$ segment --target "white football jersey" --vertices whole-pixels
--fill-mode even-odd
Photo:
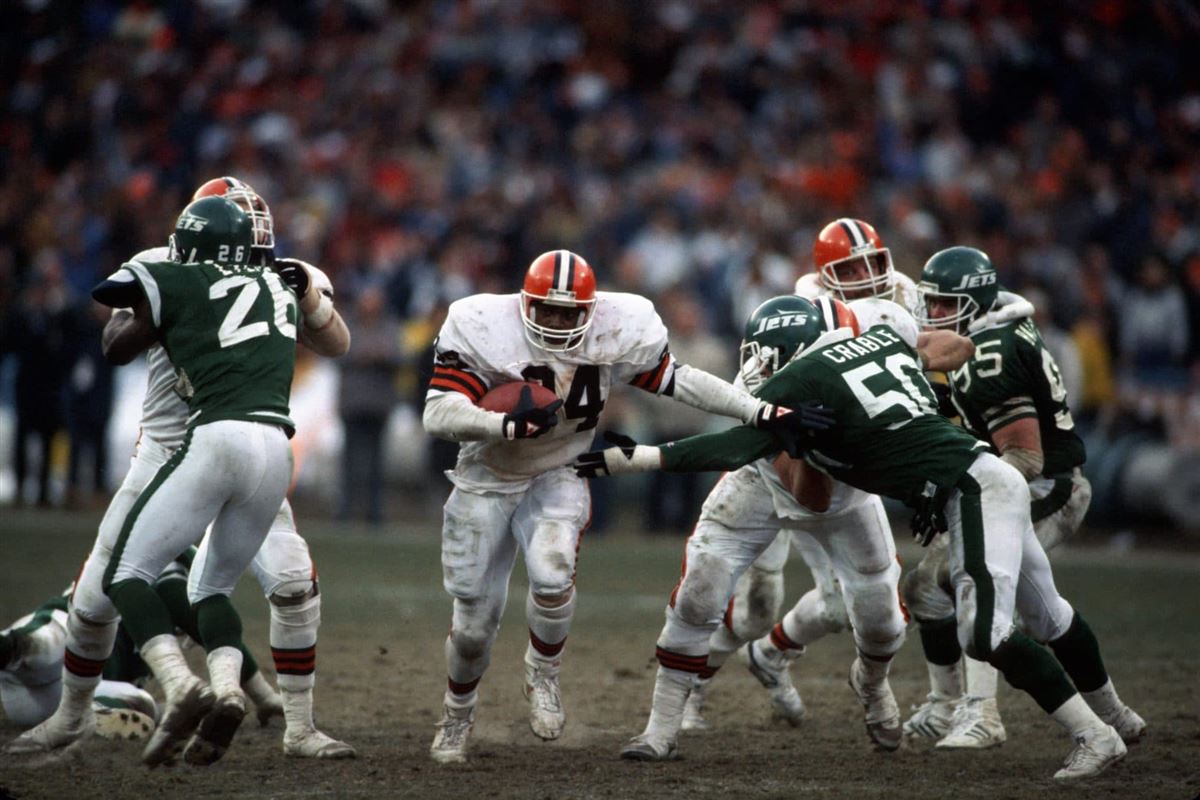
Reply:
[[[897,303],[914,315],[917,311],[919,298],[915,282],[905,274],[894,270],[893,274],[894,284],[894,293],[889,299]],[[820,296],[835,296],[832,292],[825,288],[820,282],[819,275],[814,272],[804,274],[796,281],[794,293],[808,299],[813,299]]]
[[[156,343],[147,352],[148,375],[147,388],[140,425],[142,438],[150,439],[168,450],[173,450],[181,444],[185,435],[188,412],[187,404],[176,391],[177,373],[166,351],[161,344]],[[168,247],[156,247],[137,253],[131,261],[148,262],[166,261],[170,259]]]
[[[515,381],[541,382],[565,402],[558,412],[559,422],[550,432],[536,438],[512,441],[471,441],[462,443],[456,468],[449,476],[456,485],[471,490],[520,491],[534,475],[567,465],[589,448],[612,385],[629,383],[658,395],[671,384],[676,364],[668,349],[668,331],[650,301],[634,294],[597,292],[593,320],[580,346],[567,352],[550,352],[528,341],[521,315],[519,294],[479,294],[452,303],[435,345],[435,366],[430,395],[457,390],[475,402],[489,389]]]

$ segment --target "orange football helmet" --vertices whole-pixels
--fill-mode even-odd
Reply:
[[[273,218],[267,204],[250,185],[236,178],[227,176],[208,180],[195,191],[192,201],[208,196],[224,196],[237,204],[250,218],[253,227],[255,248],[270,252],[272,256],[275,243]]]
[[[894,272],[891,256],[874,227],[863,221],[850,218],[841,218],[830,223],[821,230],[813,246],[813,263],[822,285],[845,301],[872,296],[890,298],[894,292]]]
[[[554,352],[565,352],[579,347],[592,321],[596,300],[596,284],[593,270],[582,257],[567,250],[554,250],[542,254],[535,258],[527,270],[521,294],[521,311],[527,339],[536,346]],[[548,307],[576,309],[575,319],[565,327],[551,326],[546,318]]]
[[[843,301],[833,298],[824,296],[816,298],[812,301],[823,319],[825,330],[829,331],[844,327],[851,329],[855,337],[859,336],[861,332],[858,320],[854,312]]]

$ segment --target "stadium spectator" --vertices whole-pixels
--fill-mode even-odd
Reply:
[[[346,520],[361,513],[369,523],[377,524],[383,521],[384,434],[388,418],[397,400],[396,373],[402,361],[399,322],[386,306],[384,292],[373,286],[362,289],[346,322],[353,338],[350,351],[338,361],[341,377],[339,399],[339,408],[344,430],[342,469],[342,493],[337,517]]]

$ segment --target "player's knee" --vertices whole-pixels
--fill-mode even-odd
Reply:
[[[781,610],[784,594],[784,579],[781,571],[769,569],[764,570],[753,567],[747,572],[747,579],[745,596],[741,598],[740,632],[747,634],[749,638],[757,638],[769,631],[777,619]]]
[[[566,595],[568,599],[573,585],[575,567],[573,547],[566,549],[559,548],[543,550],[530,558],[527,563],[531,591],[538,597],[552,597]]]
[[[539,606],[546,609],[553,609],[560,608],[568,604],[574,595],[573,585],[565,591],[548,594],[533,593],[533,600]]]
[[[904,574],[900,582],[900,590],[905,606],[917,621],[942,619],[954,615],[955,609],[952,595],[946,592],[934,577],[934,571],[917,569]]]
[[[849,621],[857,636],[864,640],[886,648],[903,637],[905,626],[894,586],[888,582],[880,584],[857,588],[851,596],[851,605],[849,609]],[[864,651],[872,654],[882,654],[876,649]]]
[[[284,582],[276,586],[268,596],[269,602],[274,606],[284,608],[302,605],[320,595],[317,581],[305,579],[307,580],[290,581]]]
[[[675,598],[674,607],[676,615],[683,621],[692,625],[704,625],[720,621],[728,601],[728,564],[723,560],[706,552],[695,557],[690,563]]]
[[[1060,596],[1048,602],[1044,608],[1035,613],[1027,613],[1023,611],[1020,617],[1020,626],[1029,637],[1042,644],[1056,640],[1067,632],[1073,620],[1075,613],[1073,607],[1065,599]]]

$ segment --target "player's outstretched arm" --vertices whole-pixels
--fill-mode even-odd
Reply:
[[[334,306],[334,290],[331,282],[322,270],[299,259],[276,258],[275,268],[284,282],[296,292],[303,321],[299,335],[300,342],[319,355],[330,357],[339,357],[348,351],[351,339],[347,326]]]
[[[618,446],[581,454],[572,465],[581,478],[659,470],[677,472],[725,471],[736,469],[759,458],[783,451],[786,445],[771,432],[744,425],[723,432],[695,436],[657,446],[639,445],[627,436],[609,433],[604,438]]]
[[[113,315],[106,324],[101,335],[102,352],[108,362],[117,365],[126,365],[157,342],[157,331],[154,327],[148,303],[143,295],[134,300],[132,309],[114,309]]]
[[[961,366],[974,356],[975,346],[971,339],[948,330],[934,330],[920,333],[917,338],[917,350],[924,369],[945,372],[953,371]]]
[[[734,418],[754,427],[769,430],[808,426],[810,410],[805,408],[798,413],[792,409],[757,398],[741,388],[707,372],[687,365],[679,365],[675,370],[671,383],[663,394],[704,411]],[[819,424],[811,427],[829,427]]]

